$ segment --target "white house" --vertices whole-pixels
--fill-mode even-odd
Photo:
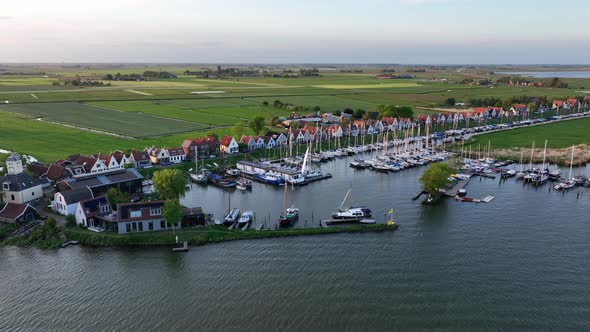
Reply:
[[[220,151],[229,154],[239,153],[239,146],[235,139],[233,137],[229,136],[223,136],[220,141]]]
[[[96,157],[99,159],[103,162],[108,170],[116,169],[124,167],[116,160],[116,158],[112,155],[107,155],[100,154]]]
[[[169,158],[170,158],[169,152],[167,148],[157,148],[153,147],[148,149],[150,150],[148,151],[152,164],[164,163],[169,162]]]
[[[64,215],[75,215],[78,203],[85,200],[92,199],[93,195],[91,190],[87,188],[80,188],[54,193],[54,199],[52,205],[53,210],[59,214]]]
[[[248,151],[252,151],[256,149],[257,149],[256,141],[253,136],[249,136],[243,135],[245,136],[242,136],[239,143],[245,145],[246,145],[246,150]]]
[[[181,147],[175,147],[177,148],[172,148],[168,149],[168,161],[175,164],[183,162],[186,158],[185,150]]]
[[[88,174],[93,173],[97,173],[107,171],[108,169],[104,162],[101,160],[93,157],[79,156],[76,161],[76,165],[83,167],[84,171]]]
[[[276,142],[274,138],[270,136],[266,136],[265,138],[264,136],[264,146],[268,149],[274,148],[276,146]]]
[[[108,214],[112,212],[111,208],[111,204],[106,196],[102,196],[98,197],[85,200],[78,202],[75,212],[76,223],[83,225],[87,227],[95,226],[94,219],[95,217]]]
[[[4,202],[9,203],[24,204],[43,197],[42,184],[36,179],[25,173],[24,173],[21,159],[18,154],[13,154],[6,159],[7,174],[0,181],[2,185],[3,198]]]

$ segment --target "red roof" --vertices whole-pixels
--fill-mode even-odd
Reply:
[[[35,210],[33,207],[27,204],[7,203],[1,211],[0,209],[0,219],[3,219],[14,220],[20,217],[27,209],[28,208]]]
[[[223,146],[229,146],[231,142],[233,139],[233,137],[225,135],[225,136],[222,137],[220,143]]]
[[[586,96],[585,95],[584,100],[590,100],[590,96]]]
[[[383,117],[382,120],[383,123],[384,121],[387,125],[391,125],[394,124],[395,120],[393,117]]]
[[[524,109],[528,107],[524,104],[515,104],[514,107],[518,109]]]
[[[91,157],[79,156],[76,162],[79,165],[83,166],[86,171],[86,172],[90,173],[94,165],[97,163],[98,159],[92,158]]]
[[[64,167],[58,164],[54,163],[49,166],[49,168],[46,174],[47,178],[52,181],[58,181],[70,176],[69,171]]]
[[[173,148],[169,148],[168,151],[170,156],[180,156],[185,155],[184,149],[181,147],[177,147]]]
[[[254,137],[250,136],[243,135],[240,140],[243,144],[247,144],[248,145],[250,141]]]
[[[116,151],[112,154],[115,159],[118,163],[122,163],[121,162],[124,156],[123,152],[119,151]]]
[[[563,101],[561,100],[553,100],[553,104],[557,106],[563,106]]]
[[[135,162],[145,161],[149,161],[150,159],[148,153],[145,151],[143,151],[133,150],[131,153]]]
[[[578,102],[578,100],[574,98],[568,98],[566,102],[569,104],[567,105],[573,106],[577,104]]]
[[[477,107],[472,110],[472,113],[476,113],[480,114],[488,111],[488,108],[486,107]]]

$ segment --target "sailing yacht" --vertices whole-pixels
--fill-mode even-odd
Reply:
[[[344,208],[344,205],[347,199],[351,194],[352,190],[350,188],[346,194],[339,208],[332,213],[331,217],[334,219],[347,220],[354,221],[358,221],[362,219],[367,219],[372,217],[372,213],[370,209],[362,207],[352,207]]]

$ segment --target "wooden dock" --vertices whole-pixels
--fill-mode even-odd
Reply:
[[[172,249],[174,253],[175,252],[184,252],[188,251],[188,242],[184,241],[183,240],[183,245],[180,247],[176,247]]]
[[[307,179],[303,182],[297,185],[307,185],[307,184],[319,181],[326,180],[332,178],[332,174],[328,173],[324,174],[324,175],[316,177],[309,179]]]
[[[469,183],[470,179],[461,179],[456,182],[452,187],[447,189],[444,191],[443,195],[449,197],[453,197],[457,196],[460,189],[464,189],[467,184]]]

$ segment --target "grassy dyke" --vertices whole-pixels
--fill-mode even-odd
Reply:
[[[202,245],[227,241],[297,236],[345,233],[379,232],[384,231],[392,231],[398,228],[398,225],[389,226],[384,224],[364,225],[352,225],[323,228],[293,228],[274,230],[266,230],[258,231],[251,229],[246,231],[236,230],[230,230],[221,226],[206,226],[198,228],[178,231],[176,233],[181,241],[186,241],[191,245]],[[175,238],[172,231],[135,233],[123,235],[108,233],[95,233],[84,229],[74,228],[66,228],[64,232],[68,239],[80,241],[81,244],[91,246],[128,247],[163,246],[171,246],[175,245]]]

